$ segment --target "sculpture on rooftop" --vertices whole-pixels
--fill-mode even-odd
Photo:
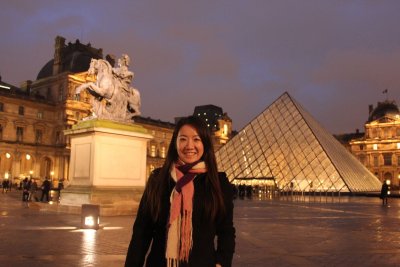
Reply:
[[[101,59],[92,59],[88,71],[88,75],[95,75],[97,81],[93,82],[87,82],[77,87],[75,92],[78,96],[82,91],[86,89],[94,96],[92,104],[92,114],[89,118],[95,118],[104,119],[121,122],[132,122],[132,117],[137,116],[141,114],[140,109],[141,105],[140,94],[138,90],[130,86],[132,80],[134,75],[128,68],[130,63],[130,57],[124,53],[118,61],[118,67],[114,69],[108,61]]]

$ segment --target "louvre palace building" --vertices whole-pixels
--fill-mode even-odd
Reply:
[[[220,107],[209,105],[195,107],[193,114],[203,118],[212,130],[217,160],[220,171],[225,171],[234,184],[242,184],[274,187],[283,192],[299,192],[303,193],[318,192],[342,193],[375,192],[380,190],[381,183],[379,179],[394,179],[399,173],[399,120],[392,108],[383,118],[379,109],[371,113],[364,139],[347,144],[348,150],[328,132],[295,100],[288,93],[284,93],[253,120],[237,133],[232,132],[232,121]],[[32,177],[42,181],[45,177],[51,178],[55,184],[60,180],[68,184],[70,158],[70,139],[63,134],[79,121],[90,115],[92,95],[85,91],[81,92],[79,99],[75,95],[76,88],[87,80],[87,72],[91,59],[106,59],[113,67],[116,58],[111,55],[103,56],[103,50],[95,48],[88,44],[65,42],[65,38],[58,36],[55,38],[54,57],[48,61],[38,73],[36,80],[23,82],[19,88],[0,79],[0,178],[12,179],[15,184],[25,177]],[[154,137],[148,142],[146,168],[147,174],[163,164],[175,124],[146,117],[135,117],[133,122],[144,127]],[[391,138],[390,149],[389,143],[381,138],[386,137]],[[350,154],[349,149],[357,156]]]
[[[38,72],[36,80],[23,82],[19,87],[9,84],[0,78],[0,179],[11,179],[13,184],[18,183],[25,177],[32,177],[40,181],[47,177],[52,179],[54,186],[61,180],[67,185],[68,181],[70,154],[70,138],[64,135],[64,131],[69,129],[78,122],[90,114],[92,96],[87,92],[81,92],[79,99],[75,96],[76,87],[85,82],[91,59],[100,59],[104,58],[102,49],[97,49],[88,44],[82,44],[77,39],[75,43],[67,42],[62,36],[55,37],[54,58],[50,59]],[[154,137],[148,142],[147,151],[147,174],[163,164],[175,124],[146,117],[135,117],[133,122],[144,127]],[[203,115],[218,110],[214,117],[216,118],[210,126],[213,130],[214,144],[218,148],[228,141],[232,133],[232,121],[222,109],[214,106],[200,106]],[[105,58],[113,66],[115,62],[114,57],[106,54]]]
[[[394,101],[386,100],[382,102],[378,102],[375,108],[371,104],[369,107],[369,111],[368,118],[365,124],[365,133],[361,137],[352,139],[349,143],[349,147],[352,153],[358,158],[360,162],[370,170],[382,182],[388,180],[392,188],[399,189],[400,187],[400,112],[398,107]]]

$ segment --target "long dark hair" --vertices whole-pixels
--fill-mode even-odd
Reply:
[[[173,134],[169,147],[166,159],[161,169],[158,173],[156,178],[152,184],[148,184],[148,195],[147,199],[152,217],[155,221],[159,218],[159,216],[163,191],[169,184],[171,165],[178,160],[177,139],[179,130],[185,125],[189,125],[195,128],[203,144],[204,152],[200,160],[204,161],[207,169],[206,178],[207,196],[205,200],[205,208],[210,220],[215,220],[217,217],[225,212],[225,208],[218,176],[218,172],[211,135],[210,131],[205,123],[201,118],[194,116],[188,116],[180,119],[175,128]]]

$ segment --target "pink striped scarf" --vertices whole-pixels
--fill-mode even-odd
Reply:
[[[177,183],[171,194],[170,199],[171,204],[167,231],[166,258],[168,267],[179,267],[179,262],[184,261],[188,262],[190,251],[192,247],[192,211],[193,207],[194,185],[193,180],[197,174],[206,172],[205,162],[201,161],[184,165],[177,163],[173,164],[170,172],[172,177]]]

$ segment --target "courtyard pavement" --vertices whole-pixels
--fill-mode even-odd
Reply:
[[[236,244],[233,266],[365,266],[400,266],[400,198],[389,199],[389,206],[383,207],[379,199],[370,197],[327,197],[297,198],[286,197],[279,199],[270,200],[248,199],[236,199],[234,221],[237,233]],[[40,207],[49,204],[25,203],[21,201],[21,192],[15,191],[6,194],[0,194],[0,266],[14,267],[79,266],[96,266],[103,267],[123,266],[126,252],[130,239],[134,216],[101,217],[101,230],[80,230],[80,215],[55,213]]]

